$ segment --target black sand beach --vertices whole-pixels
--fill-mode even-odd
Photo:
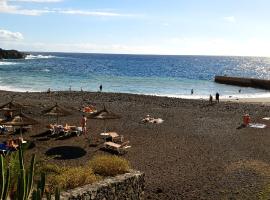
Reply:
[[[50,94],[42,93],[22,93],[1,91],[0,104],[4,104],[12,99],[17,102],[27,106],[24,112],[40,122],[31,132],[24,135],[26,140],[34,141],[35,147],[25,153],[28,154],[36,153],[39,158],[64,165],[82,165],[95,155],[109,153],[99,150],[102,141],[99,135],[103,130],[103,122],[96,120],[88,120],[88,137],[91,143],[83,136],[68,138],[63,140],[47,139],[44,133],[49,122],[49,118],[41,115],[41,111],[57,103],[74,113],[73,115],[61,118],[61,124],[79,125],[82,114],[79,110],[86,105],[91,104],[101,110],[105,104],[106,108],[122,116],[120,120],[110,120],[107,124],[108,130],[116,131],[130,141],[131,148],[128,153],[123,156],[131,162],[133,168],[143,171],[146,175],[145,199],[261,199],[270,199],[270,141],[269,128],[261,129],[244,128],[238,129],[242,121],[242,115],[246,113],[250,114],[253,122],[268,123],[261,118],[270,117],[269,106],[260,104],[255,104],[222,102],[218,104],[209,105],[207,101],[197,100],[186,100],[161,97],[125,94],[73,92],[59,92]],[[70,150],[72,157],[66,156],[56,159],[52,156],[47,156],[48,152],[53,152],[53,148],[59,147]],[[147,114],[166,120],[161,124],[147,124],[140,122]],[[7,136],[0,136],[1,141],[7,140]],[[73,151],[68,148],[73,147]]]

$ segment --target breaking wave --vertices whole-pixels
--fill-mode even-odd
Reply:
[[[31,55],[27,55],[25,59],[43,59],[56,58],[56,56],[48,55],[44,56],[46,55],[33,55],[29,54]]]
[[[12,62],[8,62],[0,61],[0,66],[3,65],[16,65],[17,63]]]

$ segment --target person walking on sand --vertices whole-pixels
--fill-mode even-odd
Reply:
[[[99,88],[100,90],[101,93],[102,91],[102,87],[103,89],[102,83]]]
[[[209,99],[209,103],[212,104],[213,102],[213,98],[211,94],[210,93]]]
[[[86,135],[87,131],[86,127],[87,123],[87,119],[85,115],[83,113],[81,121],[82,133],[84,135]]]
[[[219,96],[220,96],[218,92],[216,94],[216,100],[219,104]]]

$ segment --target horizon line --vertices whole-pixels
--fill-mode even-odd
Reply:
[[[146,53],[112,53],[106,52],[108,53],[96,52],[81,52],[63,51],[31,51],[17,50],[26,53],[58,53],[83,54],[95,54],[112,55],[133,55],[150,56],[199,56],[204,57],[202,56],[208,57],[206,56],[213,57],[253,57],[266,58],[270,58],[270,56],[263,56],[245,55],[216,55],[198,54],[164,54]],[[13,50],[15,49],[11,49],[9,50]]]

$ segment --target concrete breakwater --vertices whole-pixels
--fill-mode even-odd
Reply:
[[[270,80],[257,79],[253,78],[234,77],[225,76],[215,76],[215,82],[223,84],[234,85],[245,87],[250,87],[264,89],[270,90]]]

